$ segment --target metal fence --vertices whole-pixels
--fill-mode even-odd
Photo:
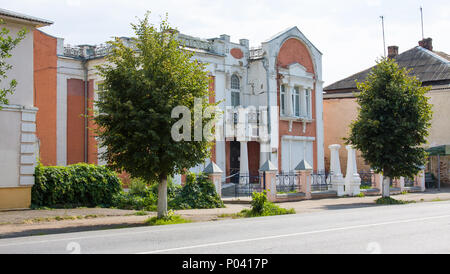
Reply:
[[[417,181],[417,177],[413,178],[415,179],[407,178],[407,176],[404,180],[404,186],[407,187],[413,187],[415,182],[416,179]]]
[[[232,186],[227,187],[226,193],[222,193],[224,197],[232,197],[236,198],[245,197],[251,197],[253,192],[263,192],[263,177],[259,175],[243,174],[235,173],[227,177]]]
[[[235,198],[244,197],[251,197],[253,192],[257,192],[259,193],[263,191],[263,186],[262,188],[261,184],[253,184],[249,183],[251,184],[234,184],[234,196]]]
[[[299,176],[298,176],[294,173],[281,173],[276,175],[276,187],[277,193],[281,194],[286,193],[295,193],[300,192]]]
[[[370,189],[373,187],[373,183],[375,179],[374,177],[375,175],[373,171],[367,170],[362,170],[358,172],[358,173],[361,179],[361,183],[360,188],[363,189]]]
[[[239,174],[239,184],[261,184],[263,177],[258,174],[259,175],[243,174]]]
[[[318,172],[313,172],[311,175],[311,190],[312,192],[323,191],[327,191],[331,189],[331,178],[330,174],[329,174],[324,171],[316,171]]]

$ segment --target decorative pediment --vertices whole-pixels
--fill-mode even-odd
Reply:
[[[292,76],[296,76],[305,77],[312,76],[311,74],[307,72],[305,67],[298,63],[294,63],[288,66],[289,74]]]
[[[283,76],[281,81],[283,84],[300,85],[306,87],[312,88],[313,87],[314,79],[313,74],[309,73],[304,66],[299,63],[296,62],[291,64],[286,67],[288,68],[281,68],[279,69],[279,73]]]

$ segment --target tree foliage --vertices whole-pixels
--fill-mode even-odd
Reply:
[[[7,63],[6,60],[12,56],[11,52],[19,43],[19,42],[23,40],[25,36],[28,31],[24,28],[18,31],[15,38],[9,35],[10,30],[3,26],[0,30],[0,81],[7,79],[7,71],[11,69],[12,65]],[[9,102],[7,98],[6,98],[8,94],[13,94],[14,90],[17,85],[17,81],[13,78],[6,87],[0,88],[0,104],[8,104]],[[0,19],[0,25],[4,24],[3,20]]]
[[[186,106],[192,113],[194,109],[194,98],[201,98],[201,112],[211,105],[208,101],[210,80],[204,65],[192,59],[193,53],[183,49],[177,37],[177,32],[172,29],[164,18],[157,27],[149,23],[149,12],[145,18],[132,26],[136,36],[126,43],[120,39],[110,42],[111,52],[107,58],[108,63],[98,68],[100,73],[104,78],[104,89],[99,94],[99,99],[96,103],[99,113],[94,119],[99,126],[98,134],[101,145],[108,149],[102,156],[113,169],[127,171],[133,178],[141,178],[148,182],[160,181],[161,191],[166,191],[167,177],[182,172],[203,162],[209,156],[210,142],[205,139],[197,141],[176,141],[171,138],[171,129],[176,120],[170,117],[172,110],[178,106]],[[167,215],[167,198],[161,192],[158,199],[165,199],[161,211],[158,203],[158,216]],[[202,120],[205,124],[214,119],[214,114]],[[190,126],[194,126],[193,120]]]
[[[423,146],[426,142],[431,121],[432,115],[431,107],[425,94],[430,88],[423,87],[417,78],[409,75],[410,71],[399,67],[395,60],[384,58],[378,61],[365,82],[356,83],[360,93],[357,97],[357,101],[360,106],[357,119],[350,125],[351,133],[346,142],[351,144],[356,148],[361,151],[364,158],[376,172],[382,172],[386,176],[391,178],[406,177],[412,177],[417,174],[425,163],[427,155]]]

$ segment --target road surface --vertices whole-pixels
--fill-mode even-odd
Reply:
[[[313,213],[244,219],[239,219],[202,223],[194,223],[164,226],[131,228],[14,238],[0,240],[0,253],[143,253],[147,254],[176,253],[224,254],[229,253],[358,253],[450,253],[450,202],[429,202],[425,203],[332,210]]]

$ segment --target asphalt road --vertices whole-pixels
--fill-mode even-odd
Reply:
[[[429,202],[415,204],[332,210],[314,213],[256,218],[228,220],[203,223],[194,223],[164,226],[121,229],[5,239],[0,240],[0,253],[181,253],[219,254],[230,253],[380,253],[450,253],[450,202]]]

